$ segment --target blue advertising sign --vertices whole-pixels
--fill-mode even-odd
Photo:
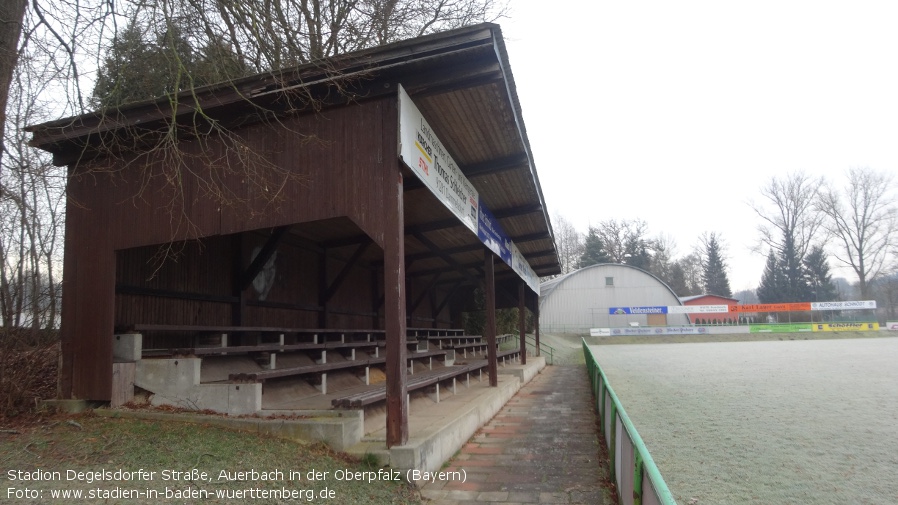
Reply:
[[[479,204],[477,234],[480,240],[491,250],[503,260],[507,265],[512,266],[512,262],[511,241],[506,234],[500,224],[495,218],[482,200]]]
[[[613,307],[609,308],[609,314],[612,315],[631,314],[635,315],[644,314],[668,314],[668,306],[646,306],[644,307]]]

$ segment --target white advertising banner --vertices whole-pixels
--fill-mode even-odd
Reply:
[[[666,311],[670,314],[685,314],[708,313],[728,313],[729,311],[728,305],[695,305],[693,306],[669,306]]]
[[[540,293],[539,279],[516,245],[512,243],[510,248],[511,250],[512,268],[518,275],[536,294]]]
[[[811,302],[811,309],[816,311],[823,310],[848,310],[871,309],[877,309],[877,304],[875,300],[866,300],[864,301],[842,301],[820,302]]]
[[[477,234],[479,194],[455,163],[409,96],[400,85],[399,90],[399,153],[403,161],[442,202],[450,210],[473,232]]]

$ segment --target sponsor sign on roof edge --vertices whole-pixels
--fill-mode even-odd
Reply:
[[[399,90],[399,153],[403,161],[443,204],[473,232],[477,233],[479,194],[458,167],[412,100],[400,85]]]
[[[458,167],[410,97],[400,84],[399,89],[399,157],[425,185],[466,227],[477,235],[481,242],[498,256],[536,293],[540,293],[539,279],[520,251],[508,236],[480,197],[478,192]]]

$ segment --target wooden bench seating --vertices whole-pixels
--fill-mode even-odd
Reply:
[[[238,354],[247,354],[257,352],[282,352],[312,350],[322,350],[383,347],[383,342],[373,341],[369,342],[350,342],[342,343],[338,342],[295,344],[264,344],[244,346],[206,347],[175,348],[170,350],[172,354],[180,356],[196,356],[215,355]]]
[[[418,328],[410,327],[405,330],[408,336],[424,337],[464,335],[464,329],[448,329],[426,328]]]
[[[385,364],[385,331],[360,329],[319,329],[272,327],[135,324],[126,331],[139,332],[177,333],[191,339],[193,345],[146,351],[145,356],[165,356],[208,357],[243,354],[254,355],[257,361],[261,358],[268,362],[260,365],[269,368],[247,373],[230,373],[227,379],[233,382],[263,382],[267,380],[293,376],[313,375],[322,392],[327,393],[327,374],[331,372],[364,368],[366,384],[370,367]],[[408,376],[416,388],[425,387],[467,372],[485,367],[486,360],[460,366],[451,365],[456,356],[456,349],[467,356],[467,349],[486,349],[488,345],[480,341],[481,337],[464,335],[464,331],[456,329],[409,328],[406,336]],[[276,367],[275,356],[292,352],[316,352],[314,359],[317,363],[300,366]],[[197,336],[220,336],[220,345],[195,346]],[[344,359],[327,362],[327,351],[338,350]],[[239,345],[227,345],[229,335],[238,335],[245,337],[231,340]],[[434,369],[433,358],[441,359],[446,365]],[[414,363],[423,363],[429,370],[415,370]],[[247,335],[258,343],[245,345]],[[430,349],[430,342],[440,345],[440,349]],[[507,353],[499,353],[502,360],[511,355]],[[445,345],[454,341],[456,345]]]
[[[173,355],[196,356],[234,354],[261,352],[277,352],[385,346],[385,331],[368,329],[319,329],[264,327],[143,324],[136,324],[120,330],[124,332],[169,332],[188,333],[192,339],[203,337],[219,337],[220,345],[191,345],[166,349],[148,349],[144,351],[147,357],[157,357]],[[279,341],[246,345],[228,345],[228,336],[247,334],[278,337]],[[420,339],[410,333],[405,342],[411,350],[425,350],[428,344],[425,336]],[[300,340],[307,338],[308,342],[285,343],[286,340]]]
[[[408,392],[414,391],[438,384],[444,381],[456,378],[463,374],[469,374],[486,367],[486,362],[479,362],[462,365],[453,365],[417,374],[407,379],[406,388]],[[385,400],[386,396],[386,384],[381,384],[364,391],[332,399],[332,406],[336,408],[361,408]]]
[[[385,332],[384,330],[368,329],[291,328],[287,327],[230,326],[200,325],[138,324],[134,324],[120,330],[120,332],[174,332],[191,333],[195,335],[236,335],[251,334],[276,335],[307,336],[315,337],[319,335],[323,337],[334,336],[340,336],[342,341],[347,336],[367,336],[369,340],[373,337],[380,338]]]
[[[472,372],[482,373],[483,369],[488,367],[488,360],[477,360],[467,363],[443,367],[407,377],[406,390],[410,392],[440,383],[447,380],[456,378],[465,374],[467,379]],[[332,399],[332,406],[336,408],[361,408],[385,400],[386,396],[386,384],[380,384],[364,391],[349,394]],[[502,351],[497,353],[497,360],[504,364],[508,360],[517,358],[520,353],[518,349]],[[437,399],[440,392],[437,388]]]
[[[498,351],[497,354],[497,360],[502,362],[504,366],[506,361],[514,359],[515,360],[520,358],[520,349],[510,349],[512,350]]]
[[[446,348],[451,348],[455,350],[457,357],[461,352],[461,357],[467,358],[469,349],[475,356],[478,352],[481,354],[485,354],[488,349],[488,345],[485,341],[480,343],[476,343],[454,344]]]
[[[318,374],[338,370],[384,364],[386,356],[378,356],[327,363],[322,363],[297,367],[278,368],[248,373],[229,374],[229,380],[235,382],[263,382],[269,379],[308,374]],[[447,351],[433,350],[435,351],[411,352],[405,356],[409,364],[418,359],[429,358],[428,365],[432,370],[432,357],[443,357],[447,356]]]
[[[453,336],[435,336],[427,337],[427,341],[435,343],[440,347],[448,345],[464,344],[469,343],[478,343],[485,342],[481,336],[477,335],[455,335]]]
[[[385,363],[385,357],[375,357],[373,358],[351,360],[302,366],[268,370],[262,370],[257,372],[232,374],[229,375],[229,380],[233,382],[263,382],[268,379],[307,374],[325,373],[331,371],[365,366],[369,366]]]

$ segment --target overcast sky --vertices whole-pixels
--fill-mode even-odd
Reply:
[[[898,12],[898,2],[888,1],[637,1],[511,0],[512,15],[501,22],[539,177],[550,213],[561,215],[585,233],[589,225],[608,219],[643,219],[652,237],[662,233],[676,239],[678,256],[690,252],[702,232],[720,232],[727,247],[730,283],[734,291],[758,286],[766,257],[749,251],[758,241],[760,220],[747,203],[761,200],[757,190],[772,178],[798,170],[839,180],[848,168],[859,165],[898,173]],[[849,272],[837,272],[855,282]]]

